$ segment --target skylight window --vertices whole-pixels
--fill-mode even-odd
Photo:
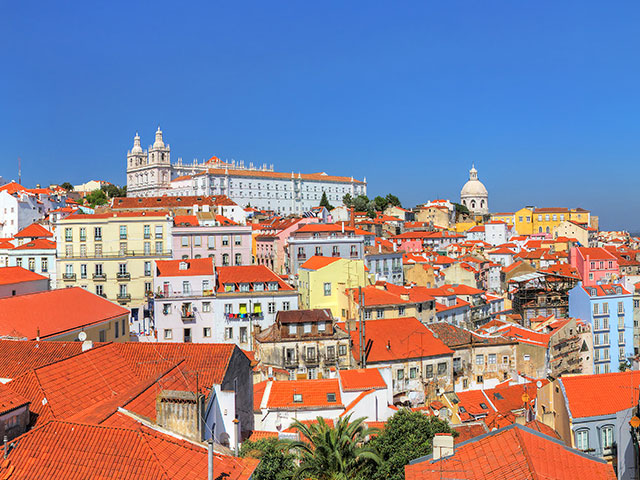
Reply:
[[[302,398],[302,394],[295,394],[294,393],[293,398],[294,403],[302,403],[303,399]]]
[[[480,407],[483,409],[488,409],[487,405],[484,403],[480,403]]]

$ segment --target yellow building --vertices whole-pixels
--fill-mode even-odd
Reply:
[[[145,303],[147,293],[152,291],[155,260],[171,258],[171,217],[165,212],[111,212],[99,214],[74,214],[60,220],[56,224],[58,286],[79,286],[132,309],[132,316],[137,317],[138,309]]]
[[[313,256],[299,267],[298,276],[298,288],[300,296],[300,309],[330,309],[334,317],[342,319],[353,318],[357,311],[357,307],[347,295],[346,290],[361,287],[369,284],[363,260],[353,260],[336,257]]]
[[[533,232],[533,207],[525,207],[515,212],[514,217],[515,226],[516,232],[520,235],[531,235]]]
[[[583,223],[590,224],[592,219],[589,211],[579,208],[574,209],[562,208],[543,208],[525,207],[515,212],[514,217],[516,232],[520,235],[546,234],[553,235],[556,230],[561,223],[570,220],[579,223]]]
[[[501,213],[492,213],[491,216],[491,221],[497,221],[505,223],[510,226],[514,226],[515,222],[515,214],[512,212],[503,212]]]

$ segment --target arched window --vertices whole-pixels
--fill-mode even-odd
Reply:
[[[480,208],[484,208],[484,200],[481,200],[480,203]]]
[[[613,425],[606,425],[600,428],[600,433],[601,445],[602,449],[610,448],[612,445],[614,440],[613,437],[613,433],[614,429]]]
[[[546,228],[546,233],[550,233],[550,228],[548,225]]]
[[[589,449],[589,429],[583,429],[575,432],[575,436],[576,448],[583,451]]]
[[[225,266],[229,266],[229,254],[225,253],[222,257],[222,265]]]
[[[242,255],[240,253],[236,253],[235,256],[235,265],[242,265]]]
[[[471,208],[474,209],[476,208],[475,200],[472,200],[471,203]]]

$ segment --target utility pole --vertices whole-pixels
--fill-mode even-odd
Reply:
[[[18,183],[21,184],[21,159],[22,158],[18,157]]]

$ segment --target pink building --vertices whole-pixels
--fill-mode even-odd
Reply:
[[[238,225],[223,217],[219,217],[215,224],[204,224],[195,216],[175,216],[172,232],[172,250],[174,259],[183,259],[214,258],[214,266],[227,266],[252,265],[252,230],[250,226]]]
[[[256,264],[265,265],[274,271],[278,274],[283,274],[287,272],[285,268],[287,253],[285,249],[287,245],[290,235],[303,225],[310,223],[319,223],[320,219],[315,217],[307,217],[303,218],[290,218],[284,219],[278,218],[266,223],[254,226],[254,233],[256,244]]]
[[[584,286],[591,286],[601,284],[610,283],[619,276],[619,265],[616,257],[603,248],[574,247],[570,251],[570,262],[578,271]]]

